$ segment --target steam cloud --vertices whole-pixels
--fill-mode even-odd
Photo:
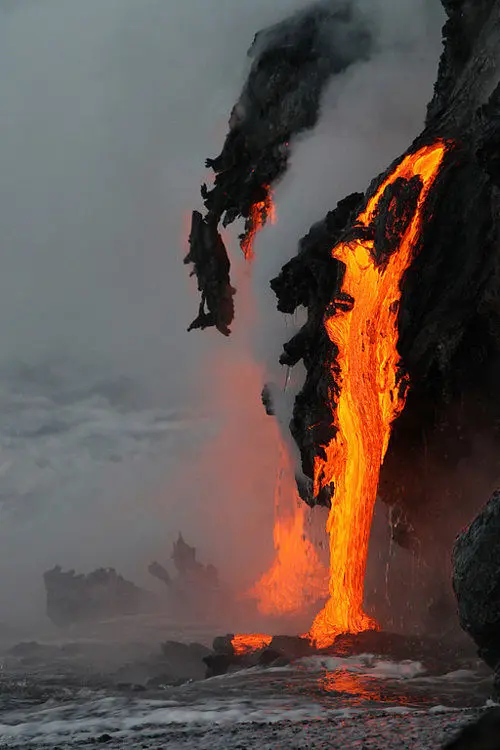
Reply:
[[[289,172],[275,192],[278,225],[266,228],[257,240],[253,283],[235,254],[238,314],[234,336],[228,343],[212,332],[185,334],[196,302],[182,264],[190,209],[199,205],[204,158],[220,151],[230,111],[245,78],[245,53],[257,30],[311,4],[306,0],[184,0],[107,0],[17,0],[0,6],[0,216],[3,267],[0,276],[0,369],[8,373],[21,362],[32,367],[56,361],[71,362],[69,379],[81,383],[87,367],[114,377],[127,374],[141,391],[133,408],[120,402],[117,412],[168,409],[209,419],[165,439],[151,461],[133,462],[134,445],[123,462],[110,469],[90,456],[83,440],[61,470],[61,443],[33,443],[27,438],[12,459],[10,435],[4,441],[9,456],[2,458],[2,519],[0,531],[0,601],[14,611],[26,609],[24,592],[39,596],[41,570],[57,562],[84,567],[113,563],[135,577],[151,558],[165,556],[180,528],[205,556],[250,583],[271,558],[272,489],[275,477],[276,434],[260,403],[260,376],[270,375],[283,387],[284,377],[276,365],[288,323],[276,313],[268,282],[296,249],[298,239],[348,192],[361,189],[405,148],[421,127],[437,69],[442,13],[438,0],[355,0],[377,30],[377,48],[371,60],[356,65],[329,85],[319,126],[296,143]],[[22,470],[34,451],[38,469],[28,490],[15,483]],[[47,493],[37,484],[43,460],[54,478]],[[235,438],[225,451],[213,432]],[[290,407],[291,390],[281,412],[284,422]],[[36,496],[35,508],[22,505],[26,497]],[[10,404],[7,380],[1,395]],[[108,438],[110,427],[96,420]]]

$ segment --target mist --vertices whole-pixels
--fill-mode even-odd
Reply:
[[[441,9],[438,2],[356,0],[378,32],[375,54],[333,81],[326,92],[319,125],[294,143],[290,169],[275,191],[278,222],[258,237],[253,282],[234,251],[237,315],[232,339],[227,341],[212,331],[185,333],[199,301],[183,264],[191,209],[200,206],[199,185],[204,179],[204,159],[221,151],[229,114],[248,72],[245,54],[256,31],[311,3],[306,0],[186,0],[182,4],[169,0],[18,0],[0,7],[0,211],[2,272],[0,276],[0,372],[7,373],[1,394],[5,414],[12,414],[13,381],[18,401],[31,388],[28,419],[48,419],[54,408],[64,408],[67,430],[60,433],[21,433],[11,416],[2,443],[0,557],[0,602],[14,614],[43,609],[41,572],[57,563],[84,569],[110,564],[139,581],[150,559],[167,559],[178,530],[229,578],[249,585],[272,558],[272,493],[278,452],[276,430],[260,404],[260,387],[268,376],[285,383],[276,361],[293,324],[277,314],[268,282],[296,249],[298,239],[348,192],[365,189],[372,178],[407,147],[422,125],[436,72],[440,45]],[[125,378],[132,386],[115,400],[82,383]],[[50,410],[37,382],[47,368],[50,372]],[[78,408],[54,394],[75,390]],[[32,374],[26,382],[17,377],[20,364]],[[106,442],[102,458],[95,441]],[[177,429],[166,424],[176,416]]]

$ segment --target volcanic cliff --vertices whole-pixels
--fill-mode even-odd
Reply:
[[[391,304],[397,328],[397,389],[391,385],[391,398],[402,402],[388,417],[395,421],[379,484],[379,496],[395,510],[394,541],[409,548],[422,544],[449,551],[458,529],[484,501],[479,488],[493,486],[500,475],[499,450],[500,401],[497,387],[500,357],[500,254],[499,250],[500,126],[500,3],[496,0],[441,0],[448,19],[443,30],[444,45],[433,96],[422,133],[384,173],[375,178],[364,194],[351,194],[337,205],[300,240],[297,253],[271,282],[280,312],[289,314],[304,306],[308,322],[284,347],[281,363],[292,367],[302,359],[308,376],[297,397],[290,428],[301,455],[298,489],[305,503],[331,506],[337,483],[319,470],[339,430],[338,400],[345,383],[340,349],[327,324],[357,305],[343,286],[350,271],[335,248],[369,247],[374,266],[382,273],[412,227],[411,260],[398,283],[399,295]],[[286,169],[292,136],[316,124],[323,90],[329,78],[369,53],[372,38],[350,3],[322,2],[257,36],[251,51],[253,60],[247,84],[231,116],[229,132],[221,156],[206,163],[217,173],[213,190],[202,189],[207,214],[194,213],[187,262],[193,262],[202,296],[200,312],[192,327],[214,325],[227,336],[233,315],[230,263],[217,227],[241,216],[246,220],[241,249],[250,253],[253,234],[265,222],[269,209],[269,191]],[[427,188],[422,173],[404,166],[442,144],[443,152]],[[264,392],[266,408],[272,414],[269,392]]]

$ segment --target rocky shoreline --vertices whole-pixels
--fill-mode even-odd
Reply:
[[[378,713],[371,714],[366,712],[325,720],[296,722],[282,721],[271,723],[251,723],[223,725],[215,724],[181,724],[171,725],[161,730],[152,728],[139,731],[131,731],[118,736],[105,733],[74,744],[70,740],[58,744],[59,750],[102,746],[112,750],[131,750],[138,747],[144,750],[189,750],[195,747],[200,750],[277,750],[284,747],[294,750],[424,750],[444,747],[453,750],[464,750],[480,746],[469,744],[454,745],[464,727],[477,720],[480,714],[470,710],[447,712],[441,709],[430,712]],[[53,749],[54,745],[13,741],[0,743],[0,750],[44,750]],[[483,745],[494,750],[494,745]]]

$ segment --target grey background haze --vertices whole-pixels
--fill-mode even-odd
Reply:
[[[442,15],[438,0],[358,0],[379,32],[376,55],[332,83],[325,97],[323,116],[316,130],[298,140],[289,172],[276,191],[278,225],[266,228],[258,240],[254,282],[236,259],[241,301],[252,286],[261,323],[253,327],[241,304],[232,340],[226,341],[213,332],[186,334],[199,300],[182,264],[192,207],[199,207],[204,159],[220,152],[228,117],[246,74],[245,53],[256,31],[309,4],[306,0],[18,0],[0,6],[0,371],[7,373],[0,394],[5,432],[0,467],[0,604],[24,612],[41,604],[40,573],[55,562],[84,568],[113,564],[137,579],[150,559],[167,555],[179,528],[232,577],[250,581],[271,559],[272,490],[275,474],[274,455],[259,448],[259,431],[271,435],[260,405],[258,377],[223,388],[224,379],[253,359],[282,384],[276,363],[282,343],[290,334],[290,325],[277,315],[267,282],[294,252],[298,238],[348,191],[365,189],[369,181],[408,145],[421,127],[436,72]],[[70,427],[58,441],[50,431],[19,441],[18,421],[25,387],[11,377],[18,364],[49,367],[61,361],[63,384],[79,383],[78,408],[68,417],[68,398],[63,410]],[[82,383],[104,377],[129,376],[138,395],[97,402],[81,395]],[[232,440],[226,455],[214,452],[219,465],[208,467],[212,443],[205,436],[220,429],[234,435],[246,433],[245,452]],[[43,395],[45,415],[61,411],[59,380]],[[174,431],[164,427],[166,409],[190,418]],[[42,405],[31,406],[22,419],[34,419]],[[97,455],[103,436],[105,457]],[[87,415],[93,409],[91,431]]]

